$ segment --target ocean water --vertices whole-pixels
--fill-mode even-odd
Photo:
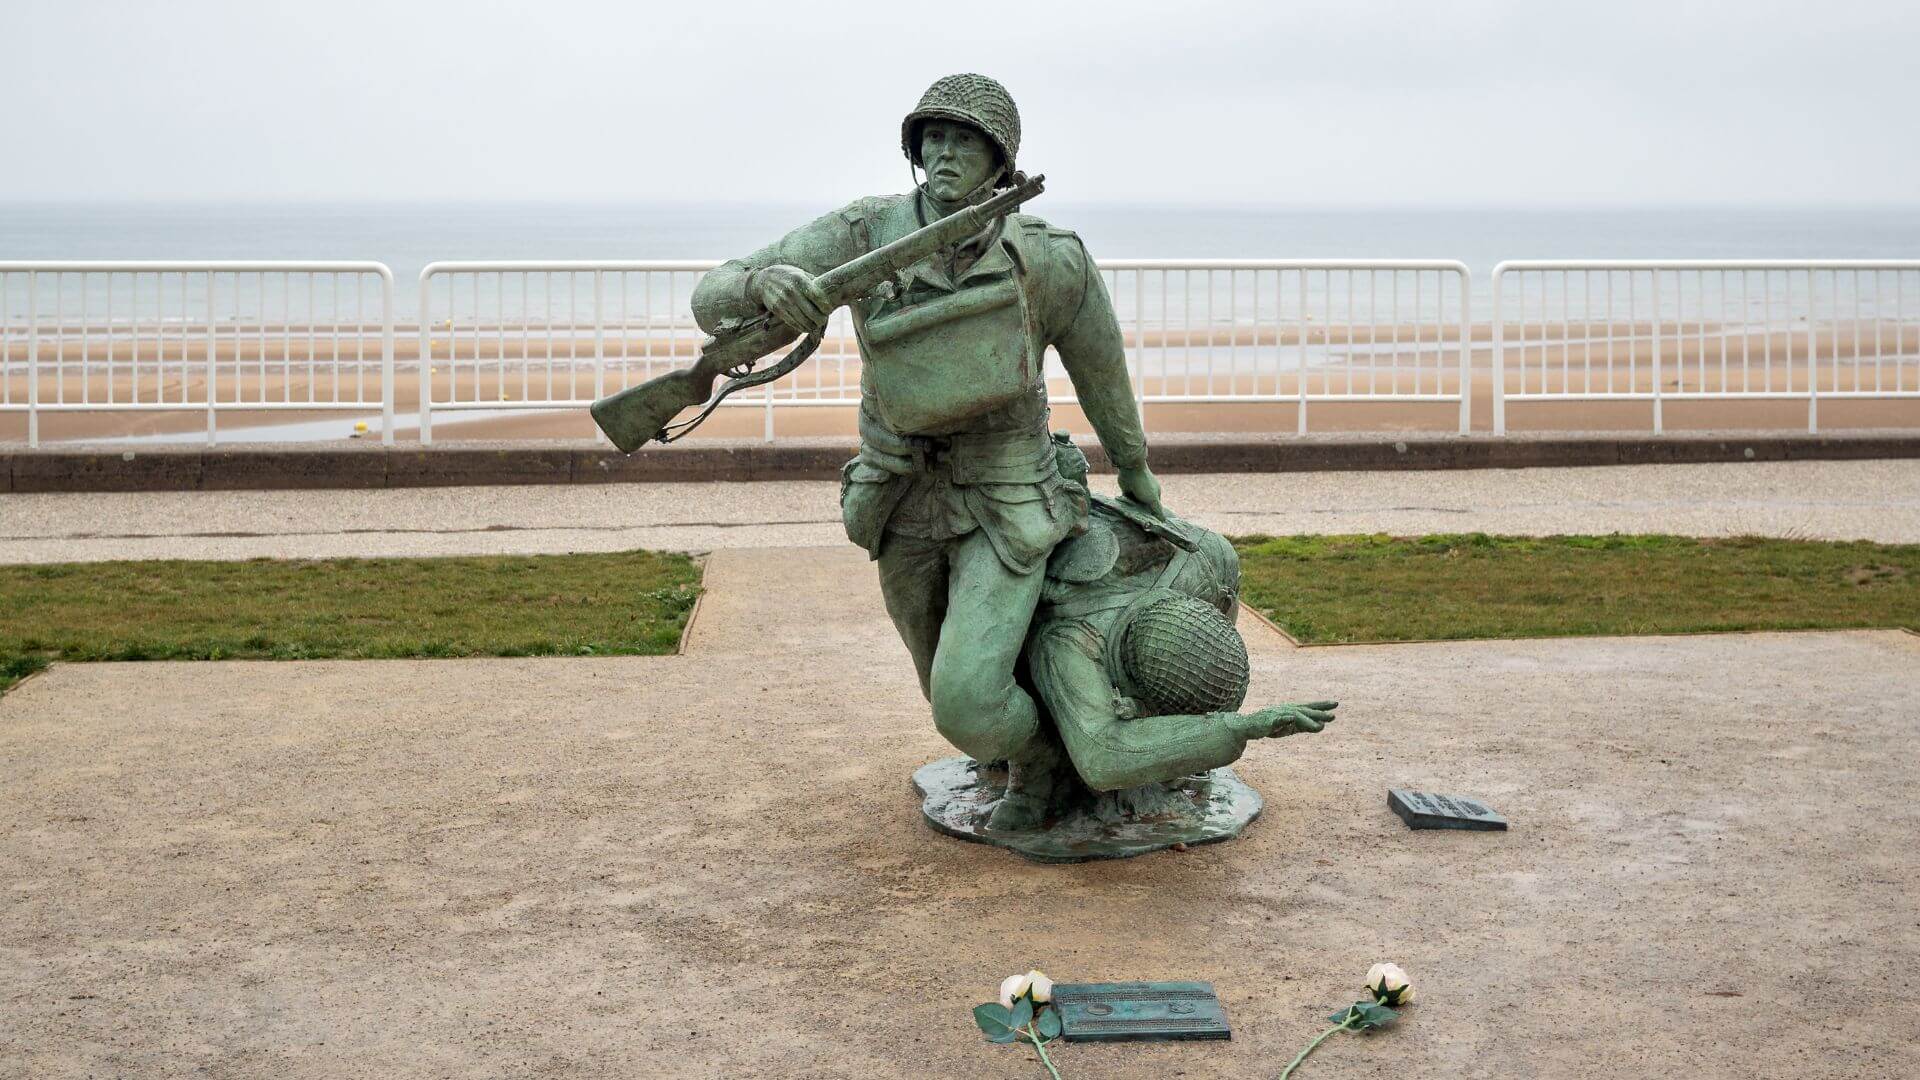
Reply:
[[[719,259],[745,253],[830,207],[769,204],[74,204],[0,204],[0,259],[369,259],[386,263],[396,274],[396,317],[410,323],[418,302],[413,283],[429,261],[472,259]],[[1033,211],[1080,233],[1096,258],[1434,258],[1463,260],[1473,271],[1477,307],[1484,315],[1487,274],[1501,260],[1529,258],[1920,258],[1920,205],[1890,208],[1738,208],[1684,207],[1561,209],[1133,206],[1054,204],[1042,197]]]

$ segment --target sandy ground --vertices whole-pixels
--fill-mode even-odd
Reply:
[[[697,551],[744,547],[845,545],[834,482],[786,482],[441,488],[398,490],[16,494],[0,496],[0,563],[138,558],[314,557],[614,551],[642,547]],[[1920,544],[1920,461],[1882,460],[1463,471],[1173,475],[1162,478],[1169,505],[1216,530],[1233,534],[1487,532],[1509,534],[1660,532],[1710,536],[1745,534]],[[1096,477],[1095,484],[1112,491],[1112,477]]]
[[[1241,841],[1117,863],[1043,867],[937,835],[920,823],[907,776],[943,755],[861,553],[843,548],[716,553],[689,655],[670,659],[60,665],[0,700],[0,1075],[389,1078],[497,1076],[1038,1077],[1029,1055],[980,1041],[967,1012],[1004,974],[1036,965],[1069,979],[1202,978],[1218,986],[1236,1031],[1232,1043],[1061,1047],[1068,1077],[1273,1076],[1382,958],[1404,964],[1421,992],[1396,1031],[1329,1041],[1311,1062],[1312,1076],[1902,1076],[1920,1037],[1919,801],[1920,637],[1886,632],[1289,649],[1274,634],[1253,633],[1256,700],[1340,696],[1342,718],[1327,734],[1254,746],[1240,768],[1269,806]],[[1515,822],[1508,834],[1411,833],[1383,806],[1389,784],[1484,796]]]

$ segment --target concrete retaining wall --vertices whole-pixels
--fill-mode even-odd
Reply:
[[[855,448],[849,440],[783,440],[772,444],[715,442],[650,448],[630,457],[594,444],[513,444],[445,443],[426,448],[383,448],[379,446],[122,449],[104,447],[61,449],[0,448],[0,492],[40,492],[355,488],[531,484],[834,479]],[[1152,440],[1152,463],[1159,474],[1190,473],[1511,468],[1833,459],[1920,458],[1920,433],[1881,433],[1814,436],[1770,433],[1664,436],[1443,437],[1439,438],[1166,436]],[[1106,465],[1097,445],[1086,446],[1097,470]]]

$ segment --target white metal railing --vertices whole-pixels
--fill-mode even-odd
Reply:
[[[467,261],[430,263],[420,274],[421,439],[430,443],[434,413],[582,408],[606,394],[694,362],[704,334],[694,322],[688,300],[694,287],[717,260],[613,260],[605,261]],[[854,405],[858,403],[858,351],[845,308],[834,314],[820,349],[804,367],[774,385],[728,398],[725,407],[762,409],[766,436],[772,438],[774,407]]]
[[[1099,263],[1121,325],[1136,393],[1141,403],[1269,402],[1294,405],[1297,430],[1305,432],[1309,401],[1454,402],[1462,432],[1469,430],[1469,271],[1462,262],[1441,260],[1122,260]],[[612,391],[694,361],[702,336],[685,302],[702,275],[717,261],[434,262],[421,273],[422,441],[430,441],[433,414],[440,412],[579,408]],[[836,312],[818,354],[800,370],[776,384],[729,398],[726,407],[761,409],[766,438],[772,438],[778,408],[858,405],[859,353],[846,310]],[[1075,400],[1057,358],[1049,358],[1048,381],[1055,404]]]
[[[381,411],[383,442],[393,442],[392,271],[378,262],[208,261],[0,261],[0,411],[25,412],[29,446],[39,446],[42,414],[113,411],[205,413],[206,439],[212,444],[221,411]]]
[[[1494,432],[1505,434],[1509,402],[1647,401],[1658,434],[1668,400],[1805,400],[1808,430],[1818,431],[1821,399],[1920,399],[1920,260],[1504,261],[1492,271],[1491,384]],[[0,412],[25,413],[29,446],[40,445],[43,415],[100,411],[204,412],[206,439],[213,442],[221,411],[378,412],[384,442],[393,442],[395,409],[413,386],[396,387],[392,272],[379,262],[138,262],[0,261]],[[1295,431],[1305,432],[1312,402],[1420,402],[1456,404],[1460,431],[1469,431],[1473,390],[1471,284],[1466,265],[1450,260],[1154,260],[1101,262],[1140,403],[1262,402],[1292,407]],[[430,442],[435,413],[580,408],[602,395],[694,361],[701,338],[687,299],[713,261],[434,262],[420,275],[418,375],[420,438]],[[857,405],[861,362],[847,313],[838,311],[816,358],[783,381],[728,399],[728,407],[761,409],[768,438],[781,408]],[[1073,388],[1053,356],[1047,371],[1052,400],[1071,404]],[[329,438],[296,422],[272,438]]]
[[[1135,389],[1141,403],[1275,402],[1294,405],[1297,432],[1306,433],[1309,402],[1432,402],[1457,404],[1459,431],[1470,431],[1470,273],[1466,264],[1451,260],[1142,260],[1100,261],[1129,353]]]
[[[1822,398],[1920,398],[1920,321],[1907,313],[1909,292],[1920,317],[1920,260],[1530,260],[1502,262],[1493,271],[1493,432],[1504,435],[1508,402],[1635,400],[1650,402],[1653,433],[1664,432],[1664,403],[1678,400],[1806,400],[1808,431],[1817,432]]]

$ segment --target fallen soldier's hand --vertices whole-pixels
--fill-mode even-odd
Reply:
[[[1338,703],[1330,700],[1301,704],[1286,704],[1267,707],[1248,714],[1241,714],[1241,729],[1251,738],[1278,738],[1293,734],[1318,732],[1335,719],[1333,712]]]

